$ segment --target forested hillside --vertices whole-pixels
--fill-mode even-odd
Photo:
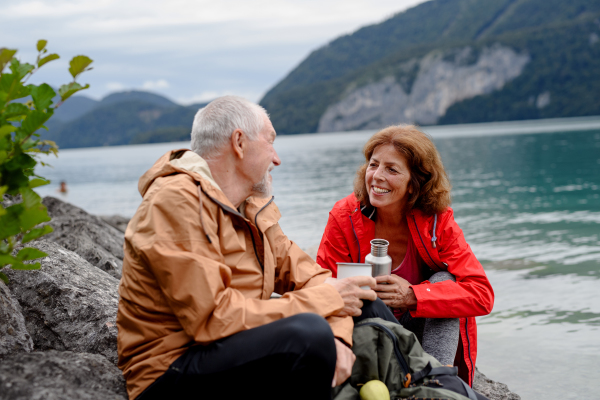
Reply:
[[[350,35],[341,37],[312,53],[286,77],[266,94],[261,103],[270,113],[275,127],[279,133],[299,133],[338,128],[342,130],[372,128],[390,123],[396,107],[398,117],[396,122],[439,123],[457,123],[590,115],[600,114],[600,103],[593,99],[600,90],[600,0],[573,0],[568,2],[555,0],[432,0],[400,13],[381,23],[363,28]],[[519,64],[519,68],[508,72],[492,63],[496,59]],[[437,93],[444,94],[440,104],[430,104]],[[428,76],[437,76],[435,86],[425,80]],[[455,82],[445,82],[439,77],[445,74]],[[428,113],[418,108],[427,106],[434,110]],[[420,120],[410,116],[428,114]],[[361,114],[356,119],[352,112]],[[475,89],[464,88],[475,85]]]
[[[84,97],[72,99],[74,106],[63,111],[62,117],[48,124],[49,132],[44,133],[45,138],[55,141],[62,148],[104,146],[189,140],[191,127],[195,113],[206,104],[196,104],[189,106],[181,106],[162,96],[152,93],[137,91],[129,91],[110,94],[100,101],[96,101]]]

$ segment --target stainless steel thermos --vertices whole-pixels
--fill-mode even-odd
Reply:
[[[391,275],[391,270],[392,260],[388,253],[389,242],[384,239],[374,239],[370,241],[371,245],[371,253],[366,256],[365,262],[372,265],[372,277],[380,276],[385,275]]]

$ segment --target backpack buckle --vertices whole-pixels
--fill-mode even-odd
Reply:
[[[408,388],[411,382],[411,374],[409,373],[407,373],[404,380],[403,384],[404,388]]]

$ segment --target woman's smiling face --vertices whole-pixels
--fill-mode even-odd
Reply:
[[[371,205],[378,208],[398,208],[398,211],[402,211],[412,190],[409,186],[411,174],[405,157],[398,152],[392,144],[387,144],[376,147],[374,151],[367,167],[365,175],[366,187]]]

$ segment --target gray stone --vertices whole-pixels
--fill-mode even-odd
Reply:
[[[46,252],[48,256],[40,259],[42,269],[27,271],[3,270],[10,279],[9,288],[22,307],[27,329],[32,338],[36,350],[44,350],[53,349],[102,354],[116,365],[117,359],[117,337],[116,318],[118,303],[118,281],[107,273],[93,266],[78,255],[55,243],[44,241],[38,241],[27,244]]]
[[[4,400],[57,400],[70,399],[93,400],[117,400],[127,399],[125,383],[120,370],[103,357],[96,354],[77,353],[71,352],[48,351],[44,352],[23,353],[0,356],[0,398]]]
[[[52,241],[78,254],[90,263],[119,279],[122,271],[123,249],[124,234],[101,218],[90,214],[75,206],[53,197],[44,197],[43,202],[48,209],[48,213],[52,219],[49,223],[55,231],[43,237],[45,240]]]
[[[125,233],[128,224],[131,218],[127,218],[119,215],[113,215],[111,216],[100,216],[101,219],[118,230],[124,233]]]
[[[8,287],[0,280],[0,355],[18,352],[29,352],[33,350],[33,342],[27,330],[24,318],[21,311],[21,308],[18,302],[12,295]]]
[[[499,382],[496,382],[488,378],[483,374],[476,368],[473,385],[473,389],[477,391],[487,397],[491,400],[519,400],[522,398],[520,396],[510,391],[507,385]]]

